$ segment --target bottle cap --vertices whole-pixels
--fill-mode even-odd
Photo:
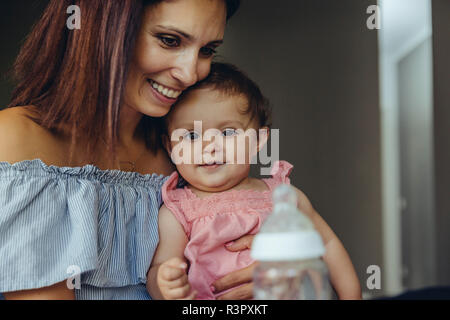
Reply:
[[[264,223],[260,231],[255,237],[252,246],[251,254],[252,258],[261,261],[286,261],[310,259],[318,258],[324,255],[325,249],[320,234],[314,229],[314,225],[310,219],[297,208],[297,196],[295,191],[290,185],[280,185],[273,191],[273,199],[274,205],[273,212]]]
[[[325,248],[322,240],[318,232],[314,230],[308,230],[310,231],[298,232],[287,232],[261,233],[256,235],[252,245],[251,255],[253,259],[260,261],[288,261],[312,259],[322,257],[325,253]]]

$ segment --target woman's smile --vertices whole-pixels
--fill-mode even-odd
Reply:
[[[162,84],[155,81],[151,79],[148,79],[148,81],[156,91],[161,94],[170,99],[177,99],[180,94],[181,94],[183,90],[179,90],[165,86]]]
[[[161,103],[170,106],[174,104],[177,100],[177,99],[182,92],[181,90],[177,90],[164,86],[161,84],[151,79],[147,79],[148,87],[154,98]]]

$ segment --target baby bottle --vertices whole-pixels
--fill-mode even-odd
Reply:
[[[331,287],[329,281],[327,267],[321,258],[326,251],[319,233],[314,228],[313,224],[307,216],[299,211],[297,207],[297,198],[295,190],[288,185],[281,185],[273,191],[273,213],[267,218],[260,231],[255,237],[252,247],[251,256],[260,263],[255,269],[253,277],[254,283],[254,299],[259,300],[331,300]]]

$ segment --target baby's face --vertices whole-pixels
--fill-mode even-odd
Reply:
[[[168,150],[180,173],[186,181],[199,190],[213,192],[219,192],[227,190],[238,184],[244,179],[248,177],[252,157],[257,154],[258,146],[258,127],[256,121],[251,121],[250,114],[245,114],[248,103],[246,98],[242,95],[230,96],[219,91],[206,88],[191,91],[175,106],[168,120],[168,128],[170,143]]]

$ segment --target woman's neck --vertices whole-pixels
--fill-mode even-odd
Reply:
[[[120,147],[126,148],[126,147],[131,145],[141,138],[140,133],[138,129],[139,124],[143,116],[143,114],[131,108],[126,105],[123,105],[120,112],[119,121],[119,133],[118,131],[119,140],[118,142]]]

